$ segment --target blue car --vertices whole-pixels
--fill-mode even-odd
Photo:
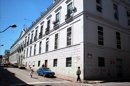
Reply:
[[[55,73],[48,68],[42,67],[37,70],[37,74],[40,75],[47,77],[54,77]]]

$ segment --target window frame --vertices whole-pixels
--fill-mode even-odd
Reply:
[[[57,24],[59,24],[60,20],[60,12],[57,12],[56,15],[55,19]]]
[[[54,49],[57,49],[58,47],[58,42],[59,34],[57,34],[59,33],[55,34],[55,40],[54,45]]]
[[[67,28],[67,43],[66,41],[67,46],[73,45],[72,44],[72,27],[68,27],[70,28]]]
[[[102,13],[102,0],[96,0],[96,10],[101,13]]]
[[[39,44],[39,54],[41,54],[41,52],[42,48],[41,50],[42,41],[40,41]]]
[[[98,26],[98,45],[104,45],[104,38],[103,27],[102,26]]]
[[[49,38],[46,38],[46,46],[45,51],[48,52],[49,48]]]
[[[120,32],[116,32],[116,43],[117,49],[121,49],[121,37]]]
[[[34,55],[36,55],[36,43],[34,46]]]
[[[40,65],[41,61],[39,59],[38,64],[38,68]]]
[[[53,67],[57,67],[58,59],[53,59]]]
[[[72,57],[67,57],[66,60],[66,67],[72,67]]]
[[[105,58],[103,57],[98,57],[98,67],[105,67]]]
[[[119,17],[118,6],[116,3],[113,3],[114,16],[115,21],[116,20],[119,20]]]
[[[30,55],[31,57],[32,50],[32,46],[30,46]]]

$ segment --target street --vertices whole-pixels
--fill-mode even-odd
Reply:
[[[114,82],[98,83],[94,84],[82,83],[78,83],[65,80],[57,78],[46,78],[42,76],[39,76],[35,73],[34,73],[32,78],[30,78],[29,73],[29,71],[24,69],[12,68],[6,68],[0,67],[0,86],[130,86],[130,82]]]

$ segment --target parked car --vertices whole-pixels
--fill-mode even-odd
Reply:
[[[37,72],[38,75],[42,75],[46,77],[54,77],[55,73],[48,68],[42,67],[38,69]]]

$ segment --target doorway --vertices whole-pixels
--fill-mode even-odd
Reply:
[[[48,60],[45,60],[45,67],[48,67]]]
[[[116,60],[116,64],[117,76],[119,78],[123,77],[123,75],[122,70],[123,72],[122,63],[122,59],[118,58]]]

